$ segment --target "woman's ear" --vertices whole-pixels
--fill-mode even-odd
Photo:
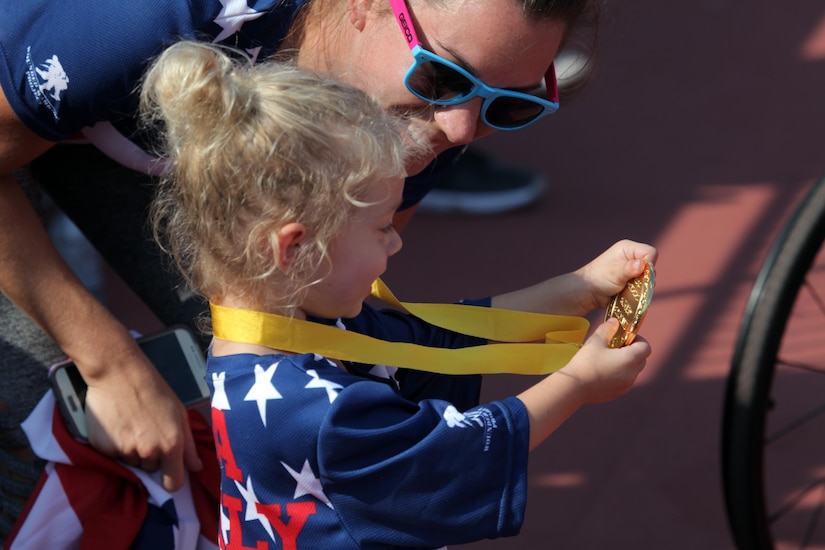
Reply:
[[[349,0],[348,3],[349,19],[351,24],[353,24],[358,31],[363,31],[367,20],[367,16],[372,6],[371,0]]]
[[[277,265],[280,270],[286,272],[291,268],[298,251],[307,234],[306,229],[302,224],[295,222],[291,222],[281,227],[272,237],[272,244],[273,253],[276,255]]]

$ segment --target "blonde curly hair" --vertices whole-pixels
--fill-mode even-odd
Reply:
[[[142,122],[159,134],[160,155],[167,164],[166,176],[161,182],[150,212],[156,239],[169,254],[193,291],[209,300],[220,301],[230,288],[233,296],[252,304],[286,303],[288,309],[297,306],[305,289],[321,279],[310,280],[307,274],[317,274],[328,259],[328,243],[363,203],[359,200],[374,182],[404,175],[405,160],[414,153],[411,141],[403,139],[400,123],[362,92],[349,86],[300,70],[291,64],[271,62],[252,64],[234,52],[204,43],[184,41],[171,46],[149,67],[141,91]],[[309,239],[301,245],[290,273],[279,271],[272,237],[283,224],[298,221],[307,228]]]

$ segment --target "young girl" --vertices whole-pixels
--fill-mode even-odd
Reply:
[[[618,326],[613,319],[601,325],[564,368],[517,396],[465,410],[441,399],[407,400],[398,392],[388,368],[363,369],[334,357],[293,353],[256,344],[214,339],[208,360],[215,439],[222,472],[221,548],[432,548],[518,533],[524,517],[528,453],[582,405],[610,400],[630,389],[651,350],[642,337],[623,349],[610,349],[607,342]],[[479,339],[439,329],[409,315],[374,309],[363,303],[373,281],[385,271],[387,259],[402,247],[391,221],[401,200],[407,156],[422,153],[410,138],[405,144],[397,122],[360,91],[279,64],[239,64],[213,47],[184,42],[167,49],[147,75],[141,103],[148,120],[163,122],[169,178],[161,187],[153,212],[157,234],[186,276],[191,287],[217,305],[330,323],[390,340],[453,348],[485,344]],[[485,302],[496,307],[576,315],[599,308],[643,270],[643,259],[656,260],[655,248],[624,240],[579,270]]]

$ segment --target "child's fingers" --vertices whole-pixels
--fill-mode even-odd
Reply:
[[[619,322],[615,317],[610,317],[603,323],[596,328],[591,338],[594,341],[604,345],[607,348],[610,341],[620,328]]]
[[[639,356],[643,358],[647,358],[651,353],[652,349],[648,341],[644,338],[638,335],[634,339],[633,343],[629,347]]]

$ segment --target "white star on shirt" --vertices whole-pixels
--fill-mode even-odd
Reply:
[[[315,360],[318,361],[326,361],[329,365],[334,367],[337,368],[341,368],[335,362],[329,359],[328,359],[323,356],[316,353],[314,354],[313,355]]]
[[[337,390],[343,389],[342,385],[320,378],[315,369],[310,369],[305,372],[313,379],[305,385],[305,389],[310,388],[323,388],[326,390],[330,404],[334,401],[337,396]]]
[[[282,466],[287,470],[297,483],[293,498],[293,500],[308,494],[313,496],[325,504],[332,509],[333,507],[331,503],[324,493],[320,481],[314,474],[308,460],[305,459],[301,472],[297,472],[281,460]]]
[[[276,541],[269,521],[264,514],[258,513],[256,505],[259,501],[254,491],[251,476],[247,478],[247,484],[245,488],[239,482],[235,481],[236,486],[246,503],[245,521],[251,521],[258,520],[273,540]]]
[[[254,64],[257,60],[259,54],[262,48],[263,47],[259,46],[254,48],[249,48],[245,50],[250,56],[250,61]]]
[[[255,365],[255,383],[244,398],[244,401],[256,401],[263,425],[266,426],[266,402],[271,399],[282,399],[281,395],[274,386],[271,380],[279,363],[274,363],[265,370],[258,364]]]
[[[220,528],[222,532],[222,537],[225,542],[228,538],[230,527],[230,521],[228,517],[224,512],[224,507],[220,505]]]
[[[225,391],[225,378],[226,374],[224,371],[220,373],[212,373],[213,393],[211,404],[212,408],[220,410],[231,410],[228,398]]]
[[[219,0],[223,6],[214,22],[224,30],[215,38],[213,42],[217,43],[238,32],[245,22],[259,18],[264,13],[258,12],[248,6],[246,0]]]

